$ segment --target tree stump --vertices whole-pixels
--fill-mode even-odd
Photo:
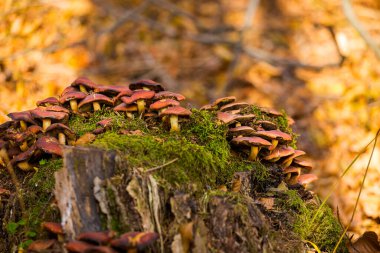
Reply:
[[[116,161],[115,163],[116,152],[84,147],[70,147],[68,146],[64,148],[64,157],[63,155],[64,164],[63,168],[55,174],[56,185],[55,190],[55,194],[61,214],[62,224],[68,238],[72,239],[78,234],[85,231],[97,231],[101,230],[101,226],[100,211],[94,195],[94,179],[97,177],[101,179],[105,179],[110,177],[114,174]]]

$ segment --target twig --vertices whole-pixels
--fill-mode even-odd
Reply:
[[[15,173],[12,165],[10,162],[9,157],[7,152],[4,148],[0,150],[0,157],[6,165],[7,170],[11,177],[12,181],[15,186],[16,190],[16,194],[19,202],[22,215],[23,218],[27,217],[26,216],[25,208],[25,204],[24,200],[22,196],[22,191],[20,185],[20,184]]]
[[[380,59],[380,49],[372,38],[364,27],[355,16],[350,0],[342,0],[343,11],[347,19],[354,28],[359,34],[366,43],[369,48],[373,51],[378,59]]]
[[[173,163],[177,161],[180,158],[176,158],[166,163],[159,166],[154,167],[145,171],[145,173],[150,173],[160,169]]]

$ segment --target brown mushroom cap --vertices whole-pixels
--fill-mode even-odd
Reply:
[[[4,131],[12,127],[13,125],[14,127],[15,122],[13,121],[7,121],[1,124],[0,125],[0,137]]]
[[[263,107],[259,109],[261,110],[261,111],[270,116],[274,116],[274,117],[278,116],[282,116],[282,113],[272,108],[267,108]]]
[[[274,139],[283,141],[287,142],[292,140],[292,139],[291,135],[288,134],[278,130],[269,130],[267,131],[257,131],[255,134],[255,136],[258,136],[264,138],[273,140]]]
[[[132,96],[133,92],[133,91],[128,88],[128,90],[121,91],[115,98],[114,96],[114,103],[117,103],[120,99],[121,101],[121,98],[125,96],[128,97]]]
[[[65,247],[69,252],[74,253],[83,253],[87,250],[95,246],[93,245],[85,242],[79,241],[71,241],[67,243],[66,243]]]
[[[275,130],[277,129],[277,125],[273,122],[266,120],[259,120],[255,122],[255,124],[260,126],[265,130]]]
[[[312,174],[303,174],[298,177],[298,182],[299,184],[304,185],[311,183],[317,180],[319,178],[316,175]]]
[[[236,102],[234,103],[230,103],[225,105],[220,108],[220,111],[224,112],[229,111],[241,109],[245,108],[251,105],[247,104],[249,103],[243,102]]]
[[[127,105],[126,103],[122,103],[118,105],[113,108],[114,111],[131,112],[137,112],[138,110],[137,105],[133,104]]]
[[[237,146],[250,146],[248,147],[255,146],[259,146],[264,147],[271,146],[271,143],[264,139],[259,137],[253,136],[255,137],[237,137],[232,139],[231,142],[233,144]]]
[[[163,113],[162,111],[161,116],[168,115],[186,116],[190,116],[192,113],[191,111],[187,109],[180,106],[174,106],[167,108]]]
[[[108,96],[115,96],[121,93],[125,93],[124,94],[129,96],[132,95],[132,90],[129,89],[128,86],[114,86],[100,85],[102,86],[97,86],[94,90],[94,92],[104,94]]]
[[[62,146],[61,146],[56,138],[48,136],[41,136],[36,142],[36,147],[41,150],[45,153],[55,155],[61,156],[63,155]]]
[[[235,119],[237,116],[238,115],[228,113],[226,112],[217,112],[217,116],[218,120],[222,122],[223,123],[228,125],[236,122]]]
[[[44,222],[41,224],[44,229],[52,233],[57,235],[61,235],[65,233],[64,232],[62,228],[61,224],[53,222]]]
[[[35,134],[30,131],[26,130],[28,131],[14,133],[7,136],[9,140],[12,140],[15,144],[19,145],[23,143],[23,142],[27,142],[36,138]]]
[[[61,106],[60,106],[55,105],[51,106],[40,108],[47,111],[60,112],[66,113],[69,114],[70,112],[69,110]]]
[[[108,127],[112,125],[113,119],[111,118],[107,118],[105,119],[104,119],[96,123],[97,126],[106,127]]]
[[[57,243],[57,240],[53,239],[49,239],[51,240],[38,240],[34,241],[30,244],[28,248],[28,253],[29,251],[36,252],[45,252],[50,248],[56,243]]]
[[[75,91],[77,90],[73,91],[67,92],[60,97],[59,101],[61,104],[65,104],[67,102],[71,100],[79,100],[84,99],[87,95],[86,93],[79,91]]]
[[[59,123],[55,123],[51,125],[44,131],[48,134],[52,135],[53,137],[57,135],[59,133],[64,133],[65,135],[68,139],[75,139],[76,137],[75,133],[67,126],[65,124]]]
[[[307,154],[304,151],[300,150],[294,150],[294,154],[290,155],[292,156],[287,157],[282,161],[282,165],[286,165],[289,166],[292,162],[294,159],[294,158]]]
[[[311,170],[312,168],[312,163],[309,161],[304,159],[294,158],[292,164],[297,165],[295,166],[299,166],[306,169]]]
[[[178,101],[180,101],[185,100],[185,96],[181,95],[182,94],[172,92],[170,91],[163,91],[156,93],[154,97],[154,100],[170,99],[174,99]]]
[[[68,114],[66,112],[62,112],[56,111],[47,110],[44,108],[39,107],[30,111],[31,114],[34,119],[48,119],[56,121],[64,121],[68,118]]]
[[[81,85],[92,90],[94,90],[97,86],[94,82],[89,79],[85,77],[80,77],[73,81],[72,85],[70,86],[77,87]]]
[[[20,153],[13,157],[13,159],[9,162],[14,165],[18,163],[27,161],[31,159],[36,150],[36,145],[32,145],[32,146],[28,148],[25,152]]]
[[[23,111],[21,112],[17,112],[9,113],[7,116],[11,118],[14,121],[23,121],[34,125],[38,125],[37,124],[36,120],[35,122],[31,113],[31,111]]]
[[[43,132],[43,131],[42,127],[41,127],[37,125],[32,125],[28,127],[27,130],[28,131],[33,133],[37,135],[38,134]]]
[[[207,104],[203,106],[200,108],[200,110],[213,111],[215,108],[212,107],[212,104]]]
[[[78,105],[78,109],[82,110],[83,111],[88,111],[88,106],[92,106],[92,103],[97,102],[101,103],[102,104],[106,104],[112,106],[113,104],[113,100],[106,96],[102,94],[92,93],[94,94],[87,95]]]
[[[137,90],[146,88],[152,91],[156,92],[160,92],[165,90],[163,86],[161,84],[151,80],[141,80],[134,82],[129,85],[129,88],[132,90]]]
[[[295,152],[293,148],[284,146],[281,146],[277,147],[268,155],[264,157],[264,159],[270,161],[274,161],[274,162],[280,159],[281,158],[293,155]]]
[[[111,241],[110,245],[115,248],[122,250],[126,250],[135,248],[138,250],[142,250],[144,249],[155,242],[158,238],[158,234],[154,232],[129,232],[122,235],[117,239]]]
[[[232,96],[228,96],[230,97],[224,97],[216,99],[211,105],[211,106],[215,108],[215,107],[219,109],[220,108],[228,104],[232,103],[236,101],[236,97]]]
[[[169,99],[162,99],[164,100],[159,100],[150,105],[149,109],[157,111],[170,106],[179,106],[180,104],[177,100]]]
[[[248,126],[238,126],[240,127],[230,128],[228,131],[228,135],[233,136],[233,137],[241,135],[248,136],[252,136],[252,135],[255,131],[254,129]]]
[[[67,87],[62,91],[61,96],[65,95],[67,92],[79,91],[76,87],[70,86]]]
[[[235,121],[238,121],[240,123],[246,123],[251,121],[257,116],[254,114],[248,114],[242,115],[236,114]]]
[[[37,101],[36,104],[38,106],[43,106],[54,105],[58,105],[60,104],[59,100],[55,97],[48,97],[48,98],[41,100]]]
[[[132,100],[135,101],[142,99],[144,100],[151,99],[154,97],[155,93],[154,91],[140,90],[138,90],[134,92],[131,97]],[[125,102],[124,99],[123,102]]]
[[[289,185],[293,185],[297,184],[298,180],[299,177],[301,173],[301,169],[298,167],[290,166],[284,169],[283,168],[283,172],[286,176],[285,175],[285,180]]]
[[[86,232],[79,234],[76,238],[76,240],[82,241],[98,245],[105,245],[107,244],[114,238],[115,234],[113,231],[103,231],[99,232]]]

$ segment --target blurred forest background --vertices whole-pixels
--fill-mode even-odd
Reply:
[[[296,121],[294,129],[299,134],[298,147],[307,151],[314,164],[315,172],[320,178],[313,189],[324,197],[342,172],[359,152],[374,136],[380,125],[380,74],[379,53],[376,44],[380,44],[380,2],[376,0],[297,0],[175,0],[62,0],[58,1],[38,0],[1,0],[0,8],[0,123],[7,121],[7,113],[35,108],[35,101],[51,96],[56,96],[78,76],[86,76],[100,84],[120,84],[139,79],[151,79],[163,83],[168,89],[180,92],[187,96],[192,106],[200,106],[218,97],[232,95],[243,101],[284,110]],[[356,214],[350,230],[357,235],[372,229],[380,235],[380,150],[377,146]],[[370,154],[368,149],[343,179],[330,200],[331,206],[337,211],[343,226],[349,221]],[[358,20],[365,39],[355,28],[357,24],[352,19]]]

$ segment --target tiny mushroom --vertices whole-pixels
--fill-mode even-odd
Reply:
[[[283,162],[281,163],[283,168],[289,167],[292,163],[294,158],[307,154],[304,151],[300,150],[294,150],[294,154],[290,155],[292,156],[287,157],[281,161]]]
[[[298,167],[291,166],[284,169],[283,168],[283,172],[285,175],[285,182],[289,184],[289,185],[293,185],[297,184],[298,180],[299,177],[301,173],[301,169]]]
[[[44,222],[41,224],[44,229],[53,234],[57,236],[59,242],[63,242],[64,240],[64,232],[62,227],[61,224],[53,222]]]
[[[48,98],[41,100],[37,101],[36,104],[38,106],[46,106],[44,107],[49,106],[58,105],[60,104],[59,100],[55,97],[48,97]]]
[[[171,99],[178,100],[176,101],[181,101],[185,100],[185,96],[181,95],[182,94],[172,92],[170,91],[163,91],[156,93],[154,97],[154,100]]]
[[[54,137],[58,137],[59,144],[66,145],[66,139],[68,139],[70,144],[73,141],[75,141],[76,136],[74,132],[67,126],[65,124],[59,123],[54,123],[47,128],[45,132],[49,135]]]
[[[87,251],[87,250],[91,250],[94,245],[85,242],[79,241],[71,241],[65,244],[66,251],[67,250],[71,253],[83,253]]]
[[[98,94],[95,93],[88,95],[78,104],[78,109],[82,111],[90,111],[91,104],[93,106],[93,110],[96,111],[100,110],[101,108],[100,104],[104,104],[112,106],[113,104],[113,100],[106,96],[102,94]]]
[[[138,110],[137,105],[133,104],[128,105],[125,103],[121,103],[113,108],[114,111],[119,112],[125,112],[127,117],[132,119],[133,118],[134,118],[133,112],[138,112]]]
[[[20,153],[13,157],[14,158],[10,161],[11,163],[11,164],[15,165],[22,170],[27,171],[31,170],[33,169],[32,165],[29,164],[29,160],[31,159],[34,154],[36,150],[36,145],[34,145],[24,152]]]
[[[154,91],[144,90],[137,90],[139,91],[135,91],[130,98],[126,99],[126,97],[122,97],[122,101],[127,104],[131,104],[131,102],[136,102],[138,109],[139,114],[141,114],[145,111],[146,101],[147,100],[149,100],[153,98],[155,94]]]
[[[34,125],[37,125],[37,123],[33,118],[31,114],[31,111],[21,111],[23,112],[18,112],[10,113],[6,116],[10,117],[13,121],[19,122],[21,128],[24,132],[27,128],[27,123]]]
[[[38,240],[34,241],[30,244],[28,248],[28,252],[47,252],[48,250],[49,249],[53,247],[56,242],[57,244],[57,240],[53,239],[48,239],[50,240]]]
[[[164,112],[162,112],[160,116],[170,116],[170,121],[171,127],[170,131],[175,132],[180,130],[180,128],[178,122],[178,117],[188,117],[192,114],[190,110],[187,109],[180,106],[173,106],[175,107],[171,107],[167,108]]]
[[[151,80],[140,80],[130,84],[129,87],[132,90],[148,90],[156,92],[160,92],[165,90],[163,86],[161,84]]]
[[[252,161],[256,160],[256,158],[259,152],[261,147],[270,147],[271,145],[271,143],[264,139],[259,137],[235,137],[237,138],[233,138],[231,141],[232,144],[238,146],[249,146],[251,149],[250,154],[248,159]]]
[[[230,128],[228,131],[228,135],[233,137],[248,136],[252,136],[252,135],[255,131],[254,129],[248,126],[238,126],[240,127]]]
[[[57,139],[53,137],[47,136],[41,136],[36,142],[36,146],[37,148],[45,153],[53,155],[56,155],[61,157],[63,154],[62,148]]]
[[[88,93],[88,90],[94,90],[97,86],[94,82],[85,77],[80,77],[75,80],[74,81],[71,85],[71,86],[75,87],[79,87],[80,91],[86,93]]]
[[[255,125],[258,125],[258,129],[256,130],[275,130],[277,129],[277,125],[273,122],[266,120],[259,120],[255,122]]]
[[[268,155],[264,157],[265,160],[273,162],[277,162],[280,158],[287,157],[293,155],[295,152],[293,148],[284,146],[280,146],[278,147],[277,147]]]
[[[42,120],[42,127],[44,131],[50,126],[52,121],[57,121],[61,122],[66,120],[68,118],[68,114],[64,112],[56,111],[52,111],[44,109],[46,108],[43,109],[40,107],[31,111],[31,115],[32,115],[34,119],[38,119]]]
[[[169,107],[174,106],[178,106],[181,104],[177,101],[172,99],[164,99],[157,101],[150,105],[150,110],[158,111],[159,113],[159,114],[166,110]]]
[[[228,113],[226,112],[217,112],[217,119],[224,124],[229,125],[237,122],[235,120],[237,116],[238,115]]]
[[[98,245],[107,245],[115,236],[116,235],[115,232],[111,231],[102,231],[98,232],[84,232],[80,234],[76,237],[76,240],[82,241]]]
[[[291,135],[290,135],[279,130],[270,130],[266,131],[258,131],[253,135],[258,136],[266,139],[270,139],[272,142],[272,146],[268,149],[271,151],[275,149],[280,141],[286,143],[291,141],[292,139]]]
[[[123,250],[127,250],[128,253],[132,253],[136,252],[141,251],[154,243],[158,238],[159,237],[157,233],[153,232],[129,232],[122,235],[117,239],[112,240],[110,244],[113,247],[117,249]]]
[[[74,112],[77,112],[78,110],[78,100],[82,100],[83,99],[87,96],[86,93],[79,91],[71,91],[64,94],[60,97],[59,102],[63,105],[64,105],[68,102],[69,102],[71,110]]]
[[[236,97],[232,96],[228,96],[230,97],[224,97],[216,99],[211,105],[212,108],[220,109],[222,107],[228,104],[232,103],[236,101]]]
[[[313,182],[317,180],[319,178],[316,175],[312,174],[303,174],[298,177],[297,182],[305,187],[306,187],[306,185]]]

